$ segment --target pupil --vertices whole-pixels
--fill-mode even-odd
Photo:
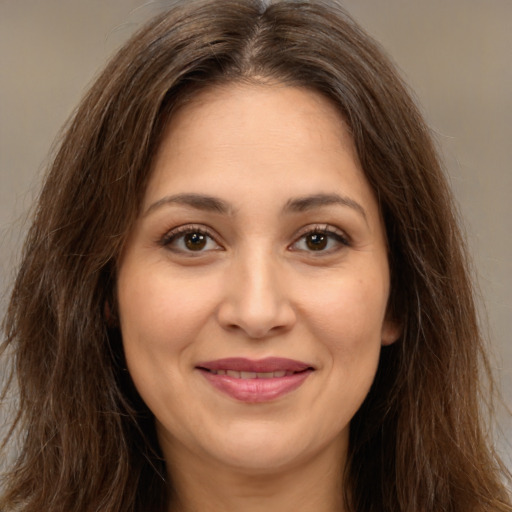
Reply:
[[[326,235],[318,233],[315,233],[308,236],[306,243],[309,249],[317,251],[318,250],[324,250],[327,245],[328,239]]]
[[[185,236],[185,244],[187,248],[191,250],[196,251],[200,250],[204,248],[206,244],[206,238],[204,234],[198,233],[190,233]]]

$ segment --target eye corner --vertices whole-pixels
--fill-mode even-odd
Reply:
[[[296,252],[300,252],[317,256],[324,256],[339,252],[352,245],[351,239],[346,232],[335,226],[328,224],[316,224],[309,225],[301,229],[295,237],[295,241],[287,247],[289,251]]]
[[[189,257],[195,257],[207,254],[213,252],[225,250],[222,244],[218,241],[218,237],[213,233],[211,229],[202,225],[188,224],[167,230],[157,241],[157,245],[171,252]]]

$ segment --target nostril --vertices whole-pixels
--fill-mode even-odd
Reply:
[[[217,319],[222,328],[233,333],[243,331],[249,338],[260,339],[279,334],[291,328],[295,322],[295,313],[287,298],[280,295],[275,289],[262,291],[260,286],[256,291],[253,286],[249,290],[237,284],[236,289],[231,290],[217,309]]]

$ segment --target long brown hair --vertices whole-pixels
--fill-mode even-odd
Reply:
[[[4,478],[0,509],[29,511],[164,510],[172,491],[154,432],[152,416],[134,390],[124,363],[121,336],[115,322],[116,261],[138,212],[162,129],[174,109],[197,91],[215,84],[244,81],[275,81],[320,91],[337,105],[350,128],[363,169],[380,202],[389,241],[392,284],[388,313],[403,325],[401,340],[382,350],[378,372],[369,395],[351,423],[349,457],[345,480],[347,509],[356,512],[512,511],[511,501],[501,480],[506,473],[487,440],[482,406],[488,365],[477,321],[465,250],[448,188],[429,131],[405,87],[381,49],[336,4],[325,2],[278,1],[267,5],[257,0],[183,1],[150,22],[120,50],[94,84],[67,127],[41,192],[6,317],[3,351],[13,353],[13,373],[19,399],[13,429],[21,441],[16,460]]]

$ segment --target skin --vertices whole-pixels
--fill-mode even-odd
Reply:
[[[339,113],[330,102],[315,92],[286,85],[228,85],[203,92],[173,115],[157,153],[140,216],[128,240],[120,262],[118,281],[119,314],[128,369],[140,394],[155,415],[158,435],[176,494],[172,510],[231,511],[343,511],[341,481],[346,458],[350,421],[364,400],[375,375],[381,346],[395,341],[400,331],[385,315],[390,287],[386,240],[377,201],[361,169],[352,140]],[[274,400],[248,404],[216,390],[196,367],[198,363],[228,357],[260,358],[283,357],[306,362],[315,368],[299,388]],[[206,201],[175,200],[181,194],[206,194],[221,202],[226,211],[218,211],[219,204]],[[184,243],[199,232],[206,244],[193,251]],[[325,246],[311,244],[315,236],[324,237]],[[333,193],[343,198],[333,203]]]

